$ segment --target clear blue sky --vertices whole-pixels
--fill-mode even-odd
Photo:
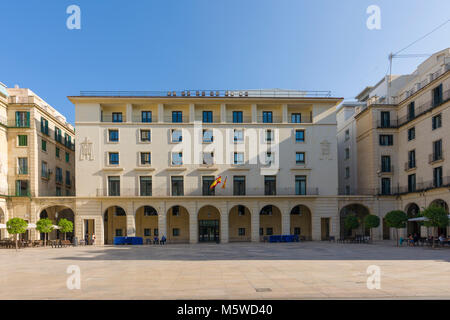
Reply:
[[[444,0],[373,0],[309,1],[225,0],[155,1],[147,0],[109,1],[91,0],[67,0],[22,1],[3,1],[1,8],[0,81],[11,87],[15,84],[31,89],[67,116],[69,122],[74,122],[74,107],[67,99],[67,95],[78,95],[80,90],[144,90],[278,88],[316,90],[331,90],[334,95],[351,99],[367,85],[374,84],[386,74],[389,53],[399,50],[450,18],[450,0]],[[450,46],[450,22],[440,29],[402,53],[431,53]],[[81,30],[67,30],[66,25],[66,9],[71,3],[81,7]],[[366,8],[374,3],[381,8],[381,30],[368,30]],[[415,66],[424,59],[395,59],[393,73],[413,72]]]

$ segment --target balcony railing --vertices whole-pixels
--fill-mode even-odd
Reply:
[[[30,128],[30,120],[26,119],[20,120],[16,120],[12,119],[14,120],[7,120],[7,126],[10,128]]]
[[[405,162],[404,166],[404,170],[406,171],[411,170],[416,168],[416,165],[414,161],[414,163],[409,161],[408,161],[406,162]]]
[[[377,128],[397,128],[398,126],[398,121],[396,120],[388,120],[390,121],[382,120],[378,120],[377,123]]]
[[[384,165],[379,168],[379,172],[382,173],[393,173],[394,169],[394,166],[393,165],[387,166],[389,165]]]
[[[101,122],[105,122],[118,123],[126,122],[126,116],[123,114],[119,122],[119,118],[113,118],[113,115],[111,114],[102,114],[101,118]]]
[[[444,160],[444,159],[443,155],[442,150],[440,154],[435,153],[429,154],[429,162],[430,164],[435,162]]]

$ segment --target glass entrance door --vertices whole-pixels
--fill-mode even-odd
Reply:
[[[199,220],[199,242],[218,242],[219,240],[219,220]]]

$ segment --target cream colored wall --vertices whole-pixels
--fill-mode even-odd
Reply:
[[[173,216],[171,208],[167,213],[167,231],[166,238],[168,242],[177,243],[189,242],[190,236],[189,222],[190,216],[188,212],[184,207],[180,206],[179,216]],[[179,236],[173,236],[173,229],[177,227],[180,231]],[[163,234],[161,234],[160,237],[161,238]]]
[[[251,213],[247,207],[245,207],[245,213],[243,216],[239,216],[238,211],[238,207],[234,206],[229,213],[229,242],[240,241],[251,241]],[[245,228],[245,236],[239,236],[239,228]]]

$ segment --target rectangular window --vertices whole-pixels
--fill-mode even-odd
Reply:
[[[273,136],[274,132],[270,129],[267,129],[265,132],[265,142],[267,143],[271,143],[273,140]]]
[[[122,229],[115,229],[115,236],[118,237],[119,237],[123,236]]]
[[[141,152],[140,155],[141,155],[140,160],[140,164],[143,165],[150,165],[151,163],[151,153],[149,152]]]
[[[212,123],[213,121],[213,112],[211,111],[203,111],[203,123]]]
[[[304,165],[305,163],[305,152],[296,152],[296,164],[299,165]]]
[[[140,196],[152,196],[152,177],[148,176],[140,176],[139,180],[140,182]]]
[[[234,176],[233,179],[233,195],[245,195],[246,193],[245,176]]]
[[[29,195],[29,191],[28,180],[16,180],[16,196],[27,196]]]
[[[389,146],[393,145],[393,135],[380,135],[379,138],[379,144],[382,146]]]
[[[66,185],[70,186],[71,184],[71,178],[70,171],[66,171],[66,175],[65,179]]]
[[[141,114],[141,122],[146,123],[151,123],[152,121],[152,112],[150,111],[142,111]]]
[[[273,152],[266,152],[265,164],[270,165],[274,162],[274,157]]]
[[[56,127],[55,128],[55,140],[60,143],[62,143],[62,134],[61,129],[60,129]]]
[[[112,165],[118,165],[119,163],[119,153],[115,152],[109,152],[109,164]]]
[[[294,227],[294,235],[300,235],[300,227]]]
[[[182,165],[183,163],[183,159],[182,152],[172,152],[172,165],[178,166],[176,165]]]
[[[213,130],[208,129],[204,129],[203,132],[203,143],[209,143],[213,142]]]
[[[233,123],[242,123],[243,121],[243,112],[241,111],[233,111],[232,116],[233,114]]]
[[[381,156],[381,171],[384,172],[391,172],[391,157],[386,155],[382,155],[384,156]]]
[[[292,113],[291,116],[291,122],[294,123],[301,123],[301,113]]]
[[[18,158],[18,174],[22,174],[24,175],[28,174],[28,158]]]
[[[158,228],[154,228],[154,236],[158,236],[159,235],[159,231]]]
[[[210,165],[214,164],[214,153],[212,152],[202,152],[203,160],[203,164],[206,165]]]
[[[172,111],[172,122],[175,123],[179,123],[183,122],[182,119],[182,111]]]
[[[437,167],[433,169],[433,183],[434,187],[441,187],[443,184],[442,167]]]
[[[381,127],[384,128],[389,128],[390,126],[390,112],[388,111],[382,111],[381,114]]]
[[[56,158],[60,158],[60,148],[56,147],[55,148],[55,154]]]
[[[178,129],[172,129],[171,134],[172,142],[177,143],[177,142],[181,142],[182,140],[182,130]]]
[[[16,123],[16,127],[19,127],[26,128],[30,127],[30,112],[28,112],[16,111],[16,115],[15,113],[16,119],[15,117]]]
[[[172,176],[171,179],[172,192],[172,196],[183,196],[184,194],[184,180],[182,176]]]
[[[381,194],[384,195],[390,195],[391,193],[391,179],[389,178],[382,178],[381,181],[382,186],[381,190]]]
[[[119,131],[116,129],[109,129],[108,132],[109,138],[109,142],[118,142],[119,140]]]
[[[113,112],[112,115],[112,122],[119,122],[119,123],[123,121],[122,112]]]
[[[151,236],[151,229],[145,228],[144,229],[144,236],[147,237]]]
[[[437,106],[443,102],[443,94],[442,90],[443,88],[441,83],[440,85],[433,89],[433,105],[434,107]]]
[[[408,192],[415,192],[416,190],[416,176],[415,174],[411,174],[409,175],[408,176]]]
[[[345,132],[345,139],[346,141],[350,139],[350,133],[348,128]]]
[[[263,111],[263,123],[272,123],[273,121],[272,111]]]
[[[47,149],[47,144],[46,140],[42,139],[41,142],[42,151],[45,151],[46,153]]]
[[[415,138],[415,127],[411,127],[413,128],[409,128],[408,131],[408,141],[414,140]]]
[[[434,130],[438,128],[442,127],[442,118],[441,114],[439,114],[437,115],[432,117],[432,130]]]
[[[108,195],[111,196],[120,196],[120,177],[118,176],[109,176],[108,179]]]
[[[269,227],[267,228],[266,229],[266,235],[271,236],[269,235],[273,235],[273,228]]]
[[[304,142],[305,140],[305,131],[303,130],[295,130],[295,141],[298,142]]]
[[[350,186],[346,185],[348,186],[345,186],[345,193],[346,195],[350,195],[351,191],[350,190]]]
[[[215,195],[215,188],[211,189],[210,188],[211,184],[215,181],[215,177],[213,176],[203,176],[202,179],[202,195],[207,196],[211,196]]]
[[[62,196],[62,192],[61,187],[58,187],[57,185],[56,190],[56,196]]]
[[[151,142],[151,130],[147,129],[141,129],[140,132],[140,141],[143,142]]]
[[[67,163],[70,161],[70,154],[67,152],[65,152],[65,159]]]
[[[265,195],[276,195],[276,176],[264,176],[264,181]]]
[[[345,159],[349,159],[350,157],[350,150],[351,149],[347,148],[345,150]]]
[[[295,189],[296,195],[306,195],[306,176],[295,176]]]
[[[414,168],[416,167],[416,163],[415,150],[412,150],[408,152],[408,167],[409,169]]]
[[[350,176],[350,169],[351,168],[347,167],[345,169],[345,178],[349,178]]]
[[[442,140],[438,140],[433,142],[433,152],[432,161],[435,161],[442,160]]]
[[[56,167],[55,172],[55,179],[56,183],[62,184],[63,180],[62,168]]]
[[[414,101],[412,102],[408,105],[407,118],[409,120],[411,120],[415,118],[415,103]]]
[[[238,228],[238,235],[241,236],[245,236],[245,228]]]
[[[41,177],[47,179],[49,178],[49,172],[47,164],[47,162],[43,161],[41,163]]]
[[[46,135],[49,135],[48,124],[48,120],[47,120],[43,117],[41,117],[41,132]]]
[[[238,211],[238,216],[244,216],[245,214],[245,206],[241,205],[238,205],[237,209]]]
[[[172,229],[173,231],[173,236],[175,237],[180,236],[180,229],[178,228],[174,228]]]
[[[244,140],[244,134],[242,129],[234,129],[234,142],[243,142]]]
[[[27,135],[18,135],[18,146],[26,146],[28,145],[27,140]]]
[[[234,152],[234,160],[233,164],[238,165],[240,165],[244,164],[244,153],[242,152]]]

